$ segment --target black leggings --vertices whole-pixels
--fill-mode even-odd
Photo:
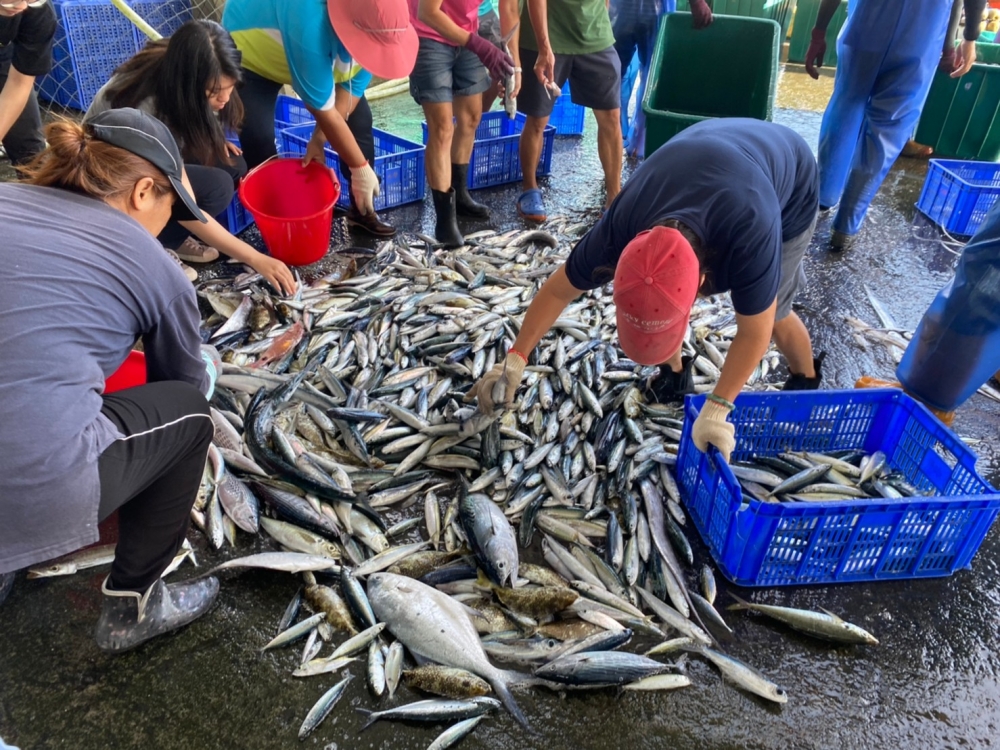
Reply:
[[[197,204],[207,216],[218,217],[223,214],[231,203],[235,190],[235,185],[246,172],[246,163],[242,157],[235,157],[233,166],[220,163],[216,166],[203,166],[195,164],[185,164],[185,169],[192,187]],[[175,250],[190,236],[190,232],[172,217],[158,238],[163,246]]]
[[[240,134],[240,139],[247,165],[251,169],[276,154],[274,121],[277,98],[282,85],[244,68],[242,72],[244,81],[240,91],[240,97],[244,106],[244,121]],[[366,160],[374,166],[375,154],[372,113],[366,98],[362,95],[348,119],[347,124]]]
[[[143,385],[104,396],[102,412],[126,437],[113,442],[101,455],[98,462],[101,489],[99,520],[103,520],[115,510],[119,510],[119,536],[110,575],[110,585],[112,589],[144,592],[157,580],[179,550],[186,536],[190,515],[203,472],[207,452],[214,430],[206,399],[196,387],[182,382],[170,381]]]
[[[3,139],[3,146],[14,166],[25,164],[44,149],[46,144],[41,129],[42,125],[37,98],[33,88],[22,111]],[[13,54],[13,44],[0,49],[0,89],[6,84]]]

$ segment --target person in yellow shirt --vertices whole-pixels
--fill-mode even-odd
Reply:
[[[307,0],[227,0],[221,24],[231,33],[243,55],[244,85],[240,92],[246,113],[240,143],[250,169],[276,154],[273,112],[281,85],[290,84],[317,121],[304,161],[324,161],[323,152],[327,140],[338,154],[348,177],[351,205],[348,221],[382,238],[394,235],[395,229],[380,220],[374,209],[374,198],[380,189],[372,165],[374,157],[371,111],[363,94],[373,75],[388,79],[406,77],[413,68],[418,44],[416,33],[410,23],[406,0],[381,0],[377,4],[363,0]]]

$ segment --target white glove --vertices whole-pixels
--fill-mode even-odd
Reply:
[[[351,167],[351,189],[355,204],[362,215],[366,215],[375,212],[374,205],[374,196],[379,195],[379,184],[377,176],[371,167],[367,162],[359,167]]]
[[[522,380],[526,363],[519,355],[509,352],[503,363],[498,363],[488,372],[483,375],[466,394],[464,398],[464,402],[471,402],[474,397],[478,399],[479,411],[484,414],[492,415],[496,407],[497,402],[503,402],[508,409],[513,408],[515,393]],[[503,378],[503,386],[495,394],[494,389]]]
[[[697,448],[702,452],[706,452],[709,444],[715,445],[728,464],[732,452],[735,447],[735,426],[726,420],[731,410],[725,406],[709,400],[705,402],[692,428],[692,438]]]

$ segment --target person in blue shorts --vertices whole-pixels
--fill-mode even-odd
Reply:
[[[227,0],[221,23],[232,35],[243,56],[243,88],[239,91],[246,111],[240,142],[250,169],[276,154],[274,123],[275,105],[281,86],[289,83],[318,122],[304,160],[324,162],[323,151],[327,140],[340,157],[343,172],[347,175],[351,204],[348,221],[379,237],[393,236],[395,229],[378,218],[373,203],[380,187],[372,166],[375,157],[371,110],[363,95],[373,75],[388,79],[403,78],[411,73],[417,50],[417,35],[410,23],[406,0],[327,0]]]

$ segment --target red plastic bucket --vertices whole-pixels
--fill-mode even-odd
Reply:
[[[282,158],[267,161],[249,172],[240,183],[239,196],[242,203],[253,216],[269,251],[272,256],[290,265],[304,265],[315,262],[324,256],[329,248],[334,205],[339,197],[340,187],[330,168],[313,162],[302,168],[300,158]]]
[[[131,351],[126,359],[118,370],[106,379],[104,393],[109,394],[129,388],[145,384],[147,379],[146,364],[144,354],[138,351]]]

